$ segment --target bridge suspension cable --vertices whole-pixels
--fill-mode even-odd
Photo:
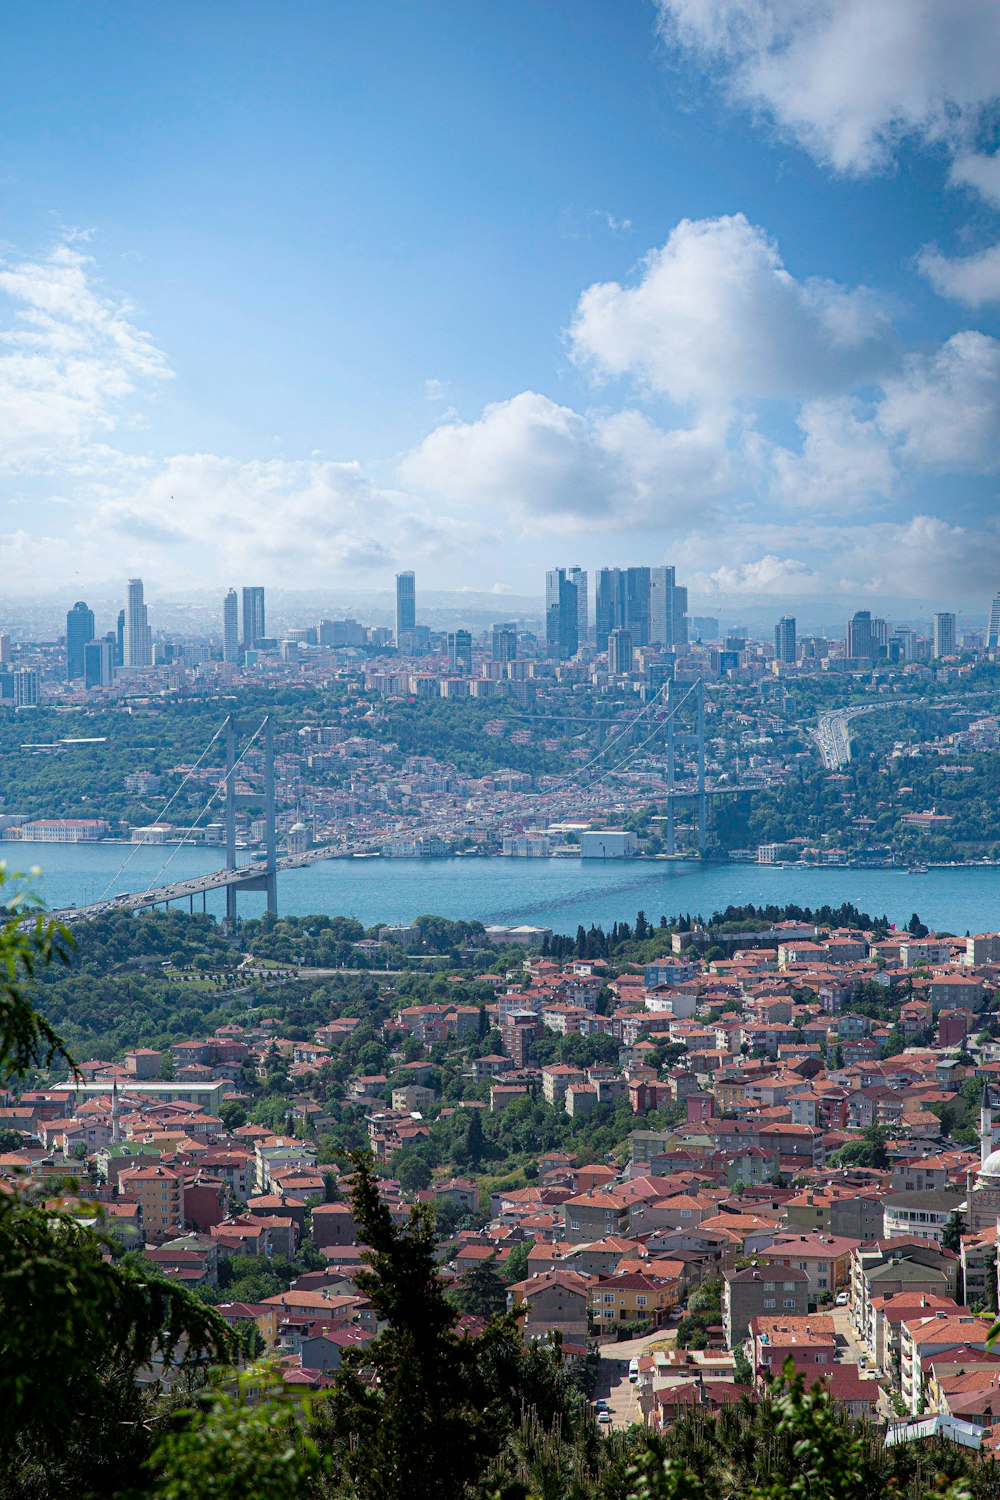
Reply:
[[[223,732],[225,727],[224,720],[206,745],[197,760],[187,773],[175,791],[159,814],[160,819],[164,817],[190,780],[195,774],[213,745]],[[142,842],[137,842],[129,855],[101,893],[96,904],[102,902],[112,888],[121,878],[131,861],[143,846]]]
[[[219,796],[224,793],[229,782],[265,726],[266,718],[261,723],[248,741],[232,768],[232,772],[224,776],[220,784],[216,786],[199,815],[186,831],[184,836],[175,846],[159,870],[144,894],[149,895],[157,886],[162,876],[178,852],[186,843]]]

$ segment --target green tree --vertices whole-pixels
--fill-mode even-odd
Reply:
[[[941,1242],[942,1248],[958,1253],[961,1249],[961,1241],[966,1229],[966,1222],[960,1211],[956,1209],[951,1214],[942,1233]]]
[[[458,1315],[447,1299],[437,1268],[433,1213],[423,1204],[412,1209],[408,1222],[400,1227],[381,1198],[369,1158],[356,1154],[352,1209],[369,1268],[356,1274],[358,1289],[370,1299],[383,1331],[362,1353],[348,1355],[336,1381],[333,1398],[323,1406],[321,1440],[335,1457],[347,1495],[364,1500],[460,1500],[498,1450],[504,1429],[502,1416],[480,1376],[480,1341],[460,1337],[454,1329]]]
[[[232,1358],[239,1342],[213,1311],[186,1289],[109,1258],[114,1242],[80,1223],[67,1205],[53,1204],[52,1183],[46,1182],[44,1198],[25,1193],[0,1195],[0,1405],[5,1439],[0,1447],[0,1493],[9,1477],[27,1464],[63,1465],[67,1453],[90,1451],[95,1440],[90,1422],[95,1410],[109,1410],[112,1388],[117,1382],[123,1402],[131,1404],[136,1371],[157,1351],[167,1363],[177,1354],[191,1369],[208,1358]],[[48,1066],[57,1058],[72,1069],[72,1061],[61,1038],[26,998],[26,984],[39,970],[70,953],[73,941],[65,929],[38,913],[26,921],[18,907],[0,929],[0,1077],[18,1077],[34,1066]],[[95,1465],[105,1456],[90,1452]]]
[[[506,1310],[507,1297],[505,1285],[496,1267],[496,1255],[475,1265],[463,1276],[454,1293],[454,1300],[462,1312],[486,1320],[503,1314]]]

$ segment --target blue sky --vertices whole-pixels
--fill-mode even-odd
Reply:
[[[0,51],[0,560],[10,593],[108,583],[139,571],[160,594],[254,580],[285,587],[381,587],[405,564],[429,587],[538,591],[542,569],[559,562],[674,561],[701,600],[879,597],[969,606],[1000,587],[997,472],[1000,467],[1000,170],[990,129],[1000,88],[1000,7],[969,0],[505,0],[505,4],[327,3],[138,6],[34,0],[6,7]]]

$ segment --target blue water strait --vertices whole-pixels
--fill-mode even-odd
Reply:
[[[369,927],[378,922],[403,922],[425,912],[509,924],[530,923],[572,934],[578,925],[609,925],[644,910],[649,921],[683,912],[706,915],[732,904],[821,906],[851,901],[869,914],[904,923],[915,910],[928,925],[962,934],[1000,928],[1000,868],[932,869],[922,875],[901,870],[787,867],[636,860],[594,861],[494,857],[432,860],[339,859],[325,861],[278,875],[279,912],[290,914],[324,913],[355,916]],[[11,870],[42,869],[32,886],[51,908],[88,903],[119,891],[137,891],[218,868],[222,862],[220,850],[142,846],[8,843],[2,851]],[[263,895],[239,895],[239,914],[252,917],[263,912]],[[225,897],[214,891],[207,897],[207,910],[221,916]],[[126,857],[130,861],[122,879],[115,878]]]

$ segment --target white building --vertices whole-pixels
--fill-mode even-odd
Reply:
[[[619,830],[599,830],[581,833],[580,838],[580,850],[582,858],[606,859],[611,858],[626,858],[637,854],[639,846],[637,835],[631,831]]]

